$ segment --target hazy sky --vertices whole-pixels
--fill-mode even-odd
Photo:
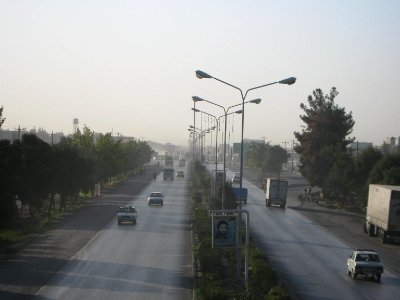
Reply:
[[[245,123],[245,138],[264,139],[276,144],[293,140],[293,132],[301,130],[300,103],[305,102],[314,89],[320,88],[327,94],[334,85],[340,92],[335,102],[353,114],[355,122],[353,136],[358,140],[380,144],[389,136],[400,137],[400,82],[400,1],[340,0],[326,1],[228,1],[206,0],[200,1],[104,0],[34,1],[0,0],[0,106],[4,106],[4,129],[27,128],[43,128],[48,131],[71,133],[73,119],[78,118],[81,129],[85,124],[95,132],[111,132],[153,141],[186,144],[188,139],[188,126],[193,124],[192,96],[196,95],[227,107],[241,102],[240,92],[212,79],[196,79],[194,71],[199,69],[245,90],[292,76],[298,77],[295,85],[274,85],[250,92],[247,99],[262,98],[261,105],[250,104],[246,106]],[[229,120],[230,141],[240,139],[240,115]],[[197,103],[196,107],[217,116],[223,113],[223,109],[204,103]],[[207,127],[208,120],[204,117],[203,128]],[[197,127],[201,117],[197,114]]]

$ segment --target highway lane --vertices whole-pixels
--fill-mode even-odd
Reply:
[[[190,212],[185,179],[176,179],[172,182],[163,182],[162,174],[139,195],[130,195],[132,199],[131,203],[138,209],[138,219],[136,225],[124,224],[119,226],[114,218],[85,247],[81,249],[49,283],[40,289],[34,299],[192,299],[192,264]],[[164,206],[147,206],[147,195],[152,191],[162,191],[165,195]],[[120,192],[129,194],[129,189]]]
[[[271,264],[277,271],[287,287],[293,299],[395,299],[400,297],[400,278],[387,270],[382,276],[382,283],[380,284],[369,280],[359,279],[355,281],[347,275],[346,266],[347,257],[357,245],[347,245],[320,226],[313,223],[295,210],[289,208],[292,203],[298,205],[297,196],[301,191],[302,187],[293,188],[289,190],[289,207],[282,209],[278,207],[266,208],[264,194],[262,190],[247,180],[243,180],[243,187],[248,187],[248,203],[242,207],[250,212],[250,232],[260,248],[266,253]]]

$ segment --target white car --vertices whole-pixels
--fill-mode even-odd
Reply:
[[[148,204],[149,206],[155,204],[163,206],[164,195],[160,192],[151,192],[149,196],[148,197]]]
[[[377,282],[380,282],[381,278],[381,274],[383,273],[383,266],[380,260],[378,254],[374,250],[368,249],[355,249],[352,254],[347,260],[347,269],[348,275],[352,277],[355,281],[358,275],[369,277],[376,277]]]
[[[240,182],[240,172],[234,172],[231,179],[231,183],[234,184],[239,184]]]

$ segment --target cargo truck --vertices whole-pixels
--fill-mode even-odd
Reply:
[[[369,186],[368,203],[364,231],[370,236],[375,236],[379,237],[382,243],[386,243],[389,241],[396,242],[400,242],[400,186],[370,184]]]
[[[247,203],[248,189],[242,187],[242,191],[240,191],[240,187],[233,187],[232,190],[235,197],[237,203],[238,202],[240,198],[241,202]]]
[[[172,169],[173,165],[173,157],[169,155],[166,154],[165,159],[165,167],[171,167]]]
[[[282,208],[285,208],[287,199],[287,193],[288,181],[272,178],[266,178],[265,193],[266,191],[266,206],[269,207],[272,205],[278,205]]]
[[[167,180],[169,180],[173,181],[174,179],[174,169],[170,168],[164,168],[163,173],[163,180],[169,181]]]

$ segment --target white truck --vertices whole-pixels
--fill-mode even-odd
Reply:
[[[370,236],[378,236],[383,244],[389,240],[393,242],[400,242],[400,186],[370,184],[369,187],[368,202],[365,225],[364,226],[364,231]]]
[[[289,181],[272,178],[266,178],[265,190],[266,194],[266,206],[269,207],[272,205],[278,205],[282,208],[285,208],[287,199],[287,192],[288,182]]]

